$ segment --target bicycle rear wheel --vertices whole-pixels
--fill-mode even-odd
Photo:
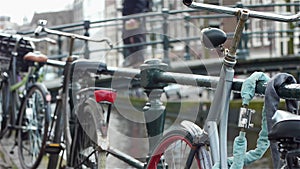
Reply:
[[[45,150],[45,143],[46,143],[49,126],[50,112],[50,101],[47,95],[48,94],[45,88],[42,85],[36,84],[29,89],[27,94],[22,102],[19,116],[18,129],[18,149],[19,159],[21,164],[23,168],[28,169],[37,168],[41,161]]]
[[[102,109],[94,99],[89,99],[81,106],[77,112],[77,125],[74,136],[71,153],[72,156],[70,160],[70,166],[78,169],[85,168],[93,168],[91,169],[105,168],[106,160],[106,152],[100,150],[101,148],[96,144],[98,137],[104,136],[102,132],[101,134],[100,123],[103,127],[107,124],[103,124],[104,120]]]
[[[1,106],[0,111],[0,130],[0,138],[2,138],[2,137],[6,131],[8,126],[9,118],[9,99],[10,94],[8,81],[4,79],[1,82],[0,102]]]
[[[210,156],[205,146],[200,144],[195,144],[192,139],[194,138],[192,134],[186,130],[182,128],[178,128],[167,133],[158,144],[153,152],[148,164],[147,168],[151,169],[162,168],[179,168],[206,169],[211,168]]]

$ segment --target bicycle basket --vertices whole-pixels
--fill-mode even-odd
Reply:
[[[1,65],[0,67],[0,71],[6,71],[9,69],[9,65],[12,57],[12,53],[16,45],[16,35],[12,35],[3,33],[0,33],[0,61]],[[16,58],[17,71],[25,72],[28,71],[28,67],[33,65],[33,62],[29,61],[24,61],[23,59],[24,55],[28,53],[33,51],[33,47],[31,43],[28,41],[22,38],[20,39],[19,45],[17,49],[17,54],[18,54]]]

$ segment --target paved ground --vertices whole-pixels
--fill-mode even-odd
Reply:
[[[8,138],[3,138],[0,142],[0,168],[3,169],[16,169],[21,168],[20,164],[18,162],[19,160],[17,154],[17,148],[14,149],[14,153],[10,153],[14,144],[14,142],[12,138],[6,139]]]
[[[17,146],[13,149],[12,149],[15,142],[14,141],[14,136],[9,137],[11,138],[2,138],[0,141],[0,169],[22,169],[21,165],[19,162],[18,152],[18,148]],[[45,169],[46,167],[47,160],[42,160],[42,161],[39,166],[38,169]]]

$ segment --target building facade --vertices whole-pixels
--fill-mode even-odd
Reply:
[[[152,0],[151,10],[153,15],[144,18],[146,23],[147,42],[162,42],[167,35],[170,42],[174,42],[169,44],[169,56],[171,60],[184,59],[188,47],[191,53],[191,59],[219,57],[216,54],[206,50],[201,47],[201,42],[195,37],[199,37],[201,29],[205,27],[217,27],[222,29],[229,34],[228,42],[224,46],[228,46],[230,42],[230,32],[233,32],[237,21],[236,17],[223,17],[219,14],[207,12],[175,12],[182,10],[190,10],[183,5],[181,1],[173,0]],[[39,18],[48,19],[48,26],[54,26],[72,23],[82,23],[87,20],[91,22],[97,22],[96,24],[92,24],[89,30],[88,35],[95,38],[109,37],[118,49],[107,52],[108,51],[91,52],[90,56],[95,59],[99,59],[117,66],[122,62],[122,30],[122,0],[106,0],[102,1],[96,0],[74,0],[73,7],[71,10],[56,12],[36,13],[30,24],[29,29],[34,29]],[[299,53],[300,36],[299,23],[291,23],[293,24],[254,19],[249,19],[246,27],[244,40],[240,47],[243,49],[248,49],[249,53],[240,53],[240,54],[258,58],[265,57],[278,57],[282,56],[295,55]],[[299,5],[287,6],[283,4],[300,4],[299,0],[243,0],[240,2],[236,0],[204,0],[205,3],[218,4],[218,5],[246,7],[250,9],[266,12],[271,12],[288,14],[299,12]],[[147,45],[147,57],[150,58],[154,57],[163,58],[165,53],[163,43]],[[0,18],[0,28],[10,27],[9,18],[4,17]],[[100,49],[108,47],[93,43],[88,43],[89,47],[91,51]],[[84,44],[78,41],[77,47],[83,47],[79,51],[84,49]],[[214,15],[217,17],[207,19],[202,16]],[[75,33],[85,34],[84,30]],[[186,38],[194,39],[187,42]],[[27,27],[24,24],[22,28]],[[186,20],[190,17],[193,19]],[[270,4],[278,4],[273,6]]]

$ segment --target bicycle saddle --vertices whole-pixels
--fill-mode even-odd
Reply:
[[[216,28],[205,28],[201,30],[202,35],[201,39],[205,47],[210,49],[219,47],[221,45],[227,40],[227,36],[225,32],[223,30]]]
[[[286,111],[281,110],[277,110],[271,119],[275,121],[275,123],[272,127],[270,132],[268,135],[269,139],[272,140],[278,140],[282,138],[296,138],[300,139],[300,116]]]
[[[36,52],[38,51],[34,52],[29,52],[25,55],[23,59],[29,61],[37,62],[42,63],[43,63],[47,62],[48,58],[48,57],[40,52]]]

